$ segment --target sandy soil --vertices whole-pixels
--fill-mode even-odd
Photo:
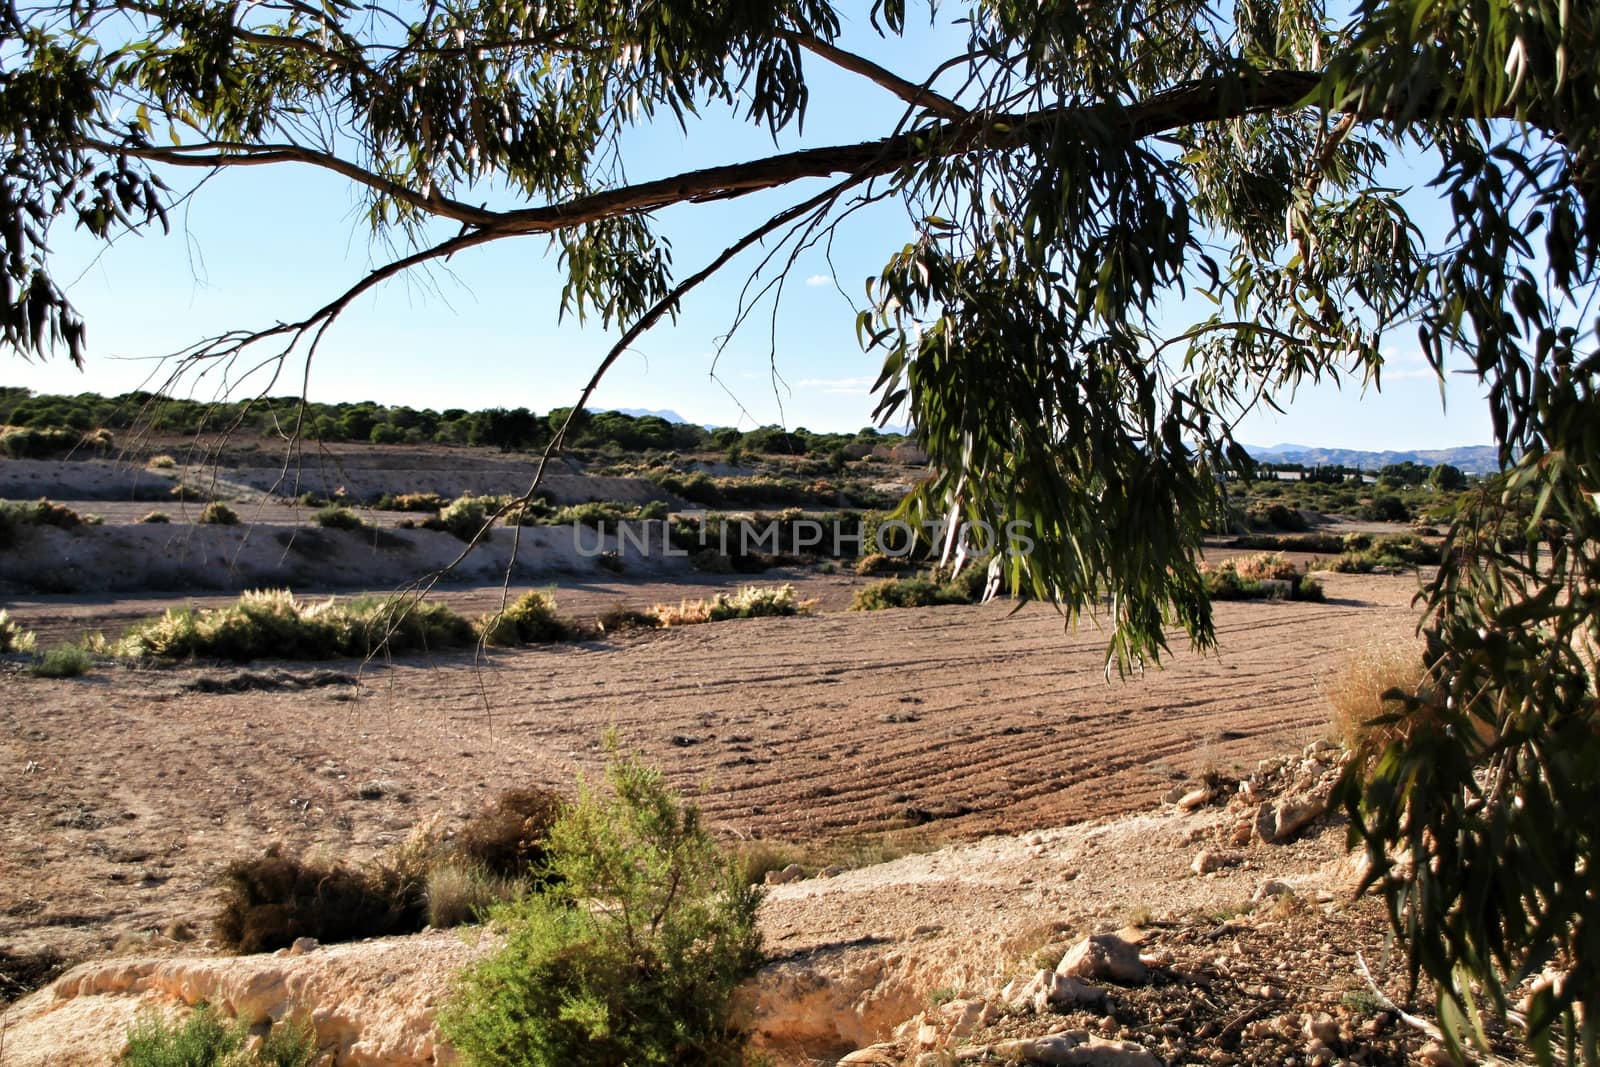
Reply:
[[[360,859],[400,840],[419,821],[440,812],[455,820],[509,785],[539,781],[563,788],[601,764],[600,734],[610,727],[668,771],[726,834],[810,843],[884,830],[941,840],[1054,826],[1145,808],[1173,782],[1209,767],[1249,766],[1324,734],[1328,716],[1316,685],[1350,645],[1403,638],[1413,626],[1413,578],[1329,576],[1329,603],[1221,603],[1218,656],[1177,653],[1165,669],[1109,686],[1102,675],[1104,635],[1091,629],[1064,633],[1059,617],[1042,605],[946,608],[744,621],[612,638],[602,643],[383,665],[323,664],[360,682],[273,691],[199,692],[200,681],[237,678],[238,669],[98,670],[81,679],[49,681],[12,670],[0,680],[0,829],[12,846],[0,856],[0,944],[20,952],[51,946],[76,959],[182,919],[206,928],[220,867],[276,841]],[[70,632],[105,606],[59,598],[10,605],[29,624]],[[654,592],[594,584],[562,593],[568,610]],[[854,579],[817,577],[826,607],[837,605]],[[271,664],[294,673],[308,678],[312,666]]]

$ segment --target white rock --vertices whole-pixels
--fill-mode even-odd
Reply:
[[[1083,1030],[1072,1030],[1037,1038],[1011,1040],[998,1043],[991,1050],[993,1056],[1003,1061],[1033,1064],[1042,1067],[1161,1067],[1161,1061],[1143,1047],[1130,1042],[1112,1041],[1092,1036]],[[962,1057],[959,1049],[956,1057]]]
[[[857,1065],[857,1067],[897,1067],[900,1061],[895,1044],[889,1043],[880,1043],[848,1053],[836,1062],[841,1065]]]
[[[315,938],[307,937],[300,937],[295,939],[287,951],[289,956],[302,956],[314,951],[319,947],[319,943]]]
[[[1056,968],[1056,974],[1085,979],[1101,978],[1124,983],[1142,983],[1148,978],[1148,970],[1141,960],[1135,947],[1114,934],[1089,936],[1069,949]]]

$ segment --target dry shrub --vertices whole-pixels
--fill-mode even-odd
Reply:
[[[630,609],[619,603],[609,608],[597,618],[596,622],[602,632],[611,633],[639,629],[651,629],[660,627],[662,623],[656,614]]]
[[[215,924],[216,937],[224,947],[243,954],[286,948],[298,938],[309,937],[329,943],[420,931],[426,914],[423,885],[415,875],[386,865],[359,870],[339,863],[289,858],[275,845],[259,858],[233,862],[224,873],[224,902]]]
[[[151,456],[147,461],[146,468],[153,470],[167,470],[174,469],[177,465],[176,461],[173,456],[166,454],[159,454]]]
[[[666,627],[701,624],[711,621],[710,603],[704,599],[692,601],[685,599],[676,606],[665,604],[657,604],[649,611],[658,621],[660,626]]]
[[[659,604],[652,608],[650,613],[657,618],[663,627],[689,625],[733,619],[809,614],[816,601],[800,601],[792,585],[786,585],[767,587],[754,585],[746,586],[734,594],[719,593],[709,599],[682,600],[678,606]]]
[[[170,524],[171,520],[170,516],[164,512],[157,510],[153,510],[143,515],[139,520],[140,523],[149,524]]]
[[[1387,642],[1376,641],[1350,651],[1343,664],[1324,680],[1322,688],[1333,710],[1333,727],[1345,747],[1376,753],[1414,727],[1414,719],[1408,717],[1387,723],[1373,724],[1372,720],[1387,716],[1403,716],[1406,707],[1400,699],[1385,699],[1384,694],[1392,690],[1415,693],[1424,680],[1421,646],[1409,641]]]
[[[36,648],[36,636],[11,617],[5,609],[0,609],[0,653],[30,653]]]
[[[495,875],[480,866],[440,861],[428,871],[426,882],[427,919],[429,926],[438,929],[452,928],[478,921],[492,905],[515,899],[525,888],[525,882]]]
[[[741,878],[746,884],[761,885],[768,873],[780,871],[794,863],[815,871],[814,855],[812,851],[790,843],[759,839],[752,839],[738,842],[730,851],[739,867]]]
[[[1233,571],[1242,579],[1246,581],[1277,580],[1293,580],[1299,578],[1299,572],[1295,565],[1279,552],[1267,552],[1238,557],[1224,562],[1223,569],[1231,562]]]
[[[566,810],[567,803],[559,793],[542,787],[520,787],[503,791],[486,810],[471,818],[456,836],[453,843],[453,858],[460,866],[480,868],[491,875],[509,878],[525,878],[531,873],[538,874],[546,863],[549,830]]]

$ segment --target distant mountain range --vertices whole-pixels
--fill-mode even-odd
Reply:
[[[651,416],[659,417],[670,423],[677,424],[683,424],[689,421],[673,410],[665,409],[617,408],[616,412],[636,418]]]
[[[1408,461],[1427,466],[1450,464],[1467,473],[1485,473],[1498,469],[1497,449],[1493,446],[1467,446],[1435,450],[1370,451],[1332,448],[1320,448],[1286,443],[1268,447],[1245,445],[1246,449],[1257,462],[1298,463],[1310,466],[1345,466],[1371,470]]]

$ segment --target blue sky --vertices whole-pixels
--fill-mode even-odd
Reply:
[[[215,178],[173,216],[173,234],[125,237],[107,251],[62,228],[56,232],[59,279],[76,279],[70,292],[89,322],[89,363],[81,375],[63,360],[32,364],[10,357],[0,370],[0,383],[48,392],[119,392],[141,386],[155,368],[152,359],[211,333],[300,317],[351,283],[385,254],[370,244],[357,197],[345,182],[304,168],[245,168]],[[527,406],[540,412],[570,403],[614,338],[598,326],[556,321],[561,279],[546,238],[527,238],[467,252],[442,271],[390,282],[354,305],[331,332],[310,373],[308,395],[326,402],[367,399],[423,407]],[[796,262],[775,321],[762,310],[716,355],[754,256],[748,254],[689,298],[676,325],[659,325],[616,367],[600,389],[594,407],[672,408],[694,421],[747,426],[776,422],[818,430],[849,430],[869,423],[878,360],[861,352],[854,333],[854,309],[833,285],[828,262],[817,249]],[[1363,448],[1434,448],[1490,442],[1488,418],[1473,382],[1453,380],[1442,405],[1439,385],[1414,348],[1401,344],[1390,354],[1381,394],[1348,386],[1306,388],[1278,413],[1247,416],[1239,435],[1245,442]],[[634,181],[776,151],[770,139],[751,127],[711,120],[683,132],[669,120],[631,137],[629,171]],[[903,106],[875,86],[812,60],[807,67],[814,91],[803,144],[825,144],[881,136]],[[723,203],[672,208],[657,216],[681,278],[798,194],[793,188]],[[841,286],[860,304],[865,282],[911,236],[903,213],[892,205],[863,213],[839,231],[831,257]],[[880,42],[863,25],[847,28],[847,39],[892,69],[920,80],[952,31],[919,29],[900,42]],[[224,383],[217,374],[189,383],[192,395],[211,396]],[[300,392],[298,367],[272,391]],[[232,388],[261,388],[260,378]],[[802,143],[791,134],[778,149]]]

